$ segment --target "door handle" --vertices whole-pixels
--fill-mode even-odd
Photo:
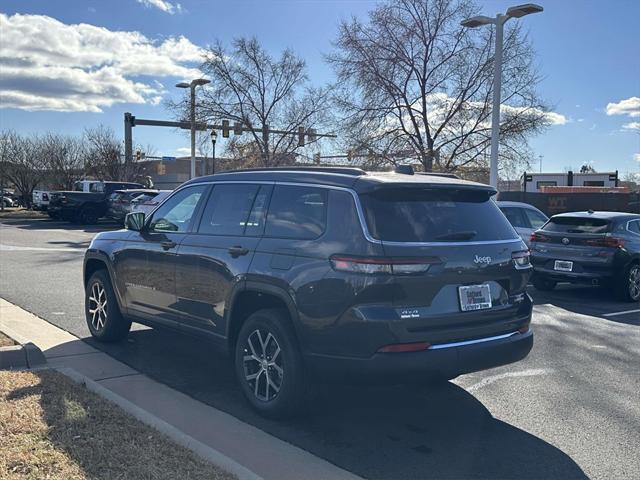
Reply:
[[[241,246],[233,246],[228,249],[228,251],[231,255],[231,256],[235,258],[236,257],[245,255],[249,253],[248,249]]]
[[[168,250],[176,247],[177,245],[177,243],[173,241],[162,241],[160,245],[164,250]]]

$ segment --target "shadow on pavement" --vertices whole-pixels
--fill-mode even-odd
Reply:
[[[292,421],[278,422],[261,418],[249,408],[234,380],[229,359],[212,354],[213,348],[205,342],[165,331],[146,329],[131,332],[127,340],[119,344],[105,346],[88,339],[88,343],[148,375],[201,401],[231,414],[240,419],[363,477],[384,479],[401,478],[586,478],[579,466],[562,451],[537,437],[492,417],[483,404],[465,390],[450,382],[431,387],[405,386],[375,387],[353,387],[341,385],[324,385],[319,387],[319,394],[306,415]]]
[[[609,288],[567,284],[560,284],[551,292],[538,291],[532,287],[528,290],[534,300],[534,304],[551,304],[574,313],[597,317],[612,322],[633,325],[640,325],[640,313],[637,312],[623,315],[605,316],[607,314],[640,309],[639,302],[622,302],[617,299]]]
[[[116,230],[122,228],[122,226],[113,222],[102,220],[96,225],[80,225],[64,221],[45,218],[41,219],[1,219],[2,223],[7,225],[26,230],[33,230],[62,229],[72,231],[80,231],[88,233],[98,233],[103,231]]]

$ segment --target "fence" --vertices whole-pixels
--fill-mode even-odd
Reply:
[[[640,214],[640,192],[630,193],[545,193],[523,192],[500,192],[498,200],[524,202],[532,205],[549,215],[574,211],[585,211],[590,210],[627,212]]]

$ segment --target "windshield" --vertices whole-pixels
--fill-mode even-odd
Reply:
[[[611,224],[609,220],[604,219],[580,217],[563,217],[551,218],[548,223],[543,228],[544,231],[564,233],[605,233],[610,231]]]
[[[360,196],[365,212],[366,221],[371,234],[377,239],[389,241],[408,242],[475,241],[507,240],[517,238],[515,231],[485,191],[437,190],[409,188],[386,188]]]

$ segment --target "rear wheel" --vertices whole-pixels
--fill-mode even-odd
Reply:
[[[640,264],[635,264],[629,265],[616,288],[616,296],[624,301],[635,302],[640,301]]]
[[[537,290],[544,291],[552,291],[556,287],[557,283],[556,281],[540,276],[536,276],[532,279],[532,283]]]
[[[92,336],[98,340],[104,342],[115,342],[124,338],[128,333],[131,326],[131,322],[122,316],[108,274],[105,270],[98,270],[91,277],[87,285],[85,292],[85,314],[88,327]]]
[[[236,376],[244,394],[251,406],[264,416],[279,418],[292,416],[299,412],[303,405],[306,395],[306,386],[302,359],[296,339],[286,313],[276,309],[264,309],[256,312],[249,316],[240,330],[235,348],[235,366]]]

